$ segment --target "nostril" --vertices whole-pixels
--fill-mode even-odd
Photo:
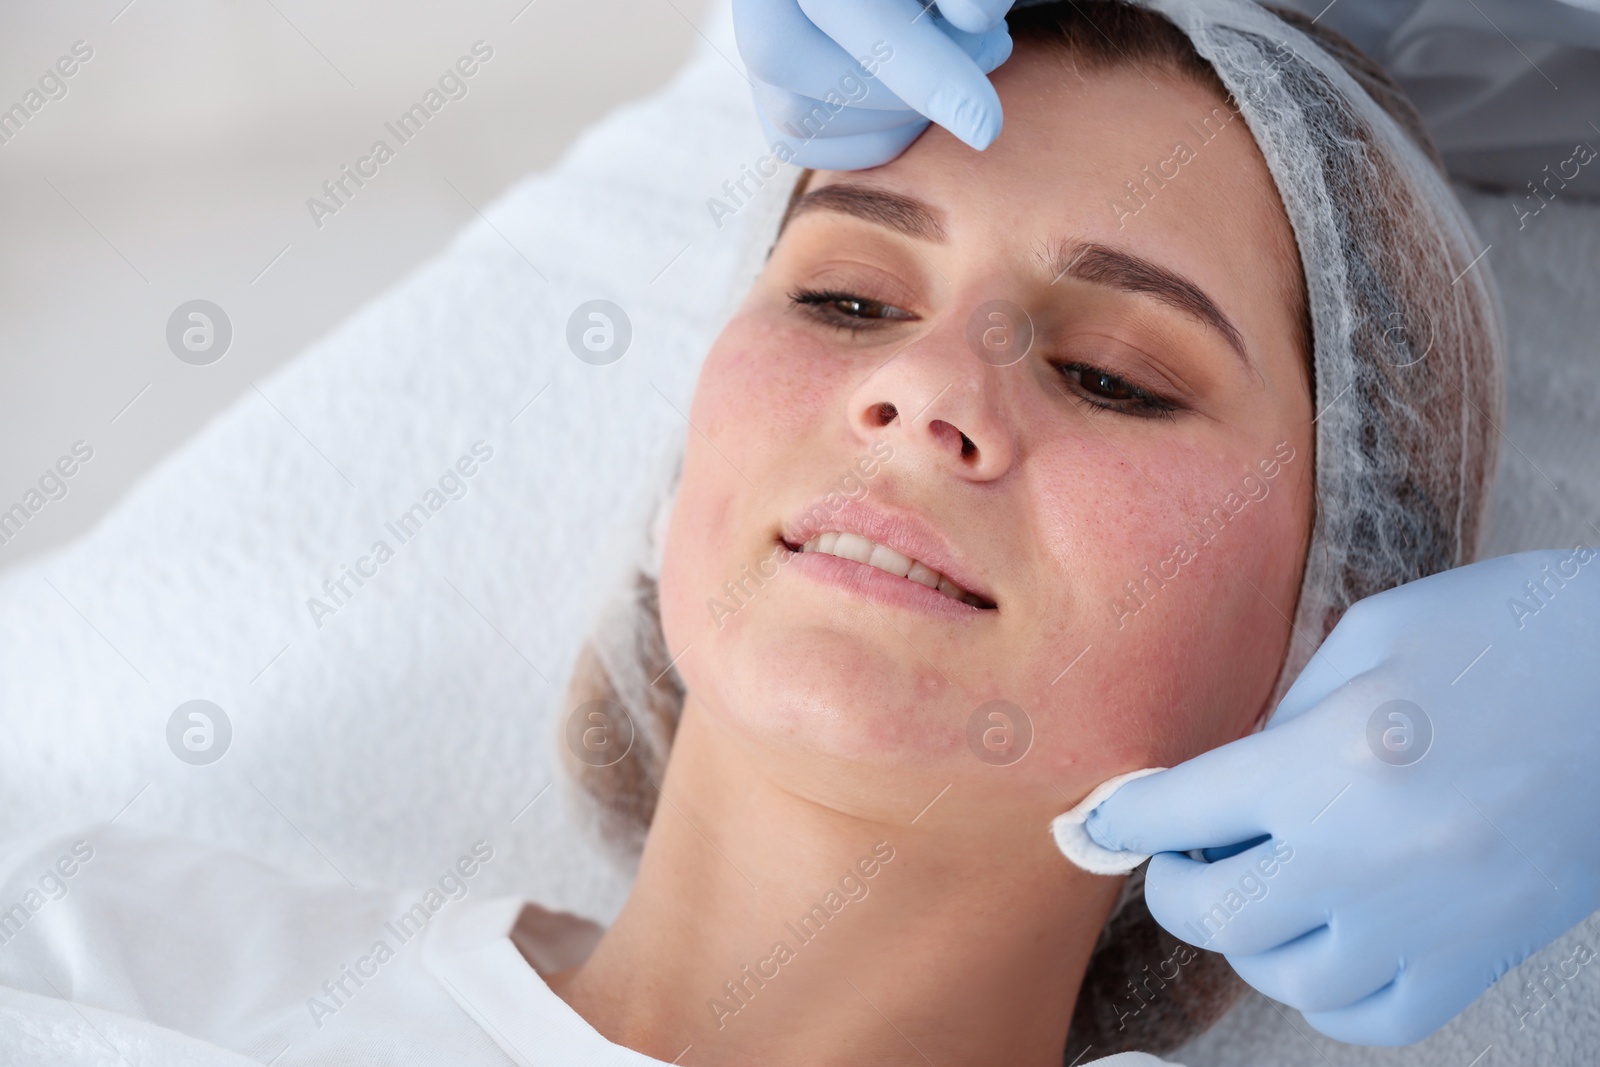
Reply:
[[[876,406],[875,413],[879,426],[886,426],[893,422],[899,415],[896,406],[890,402],[881,402]]]
[[[942,419],[934,419],[928,425],[931,432],[940,443],[941,447],[947,449],[953,443],[960,442],[957,446],[959,455],[962,460],[969,460],[977,455],[978,449],[974,441],[952,424]]]

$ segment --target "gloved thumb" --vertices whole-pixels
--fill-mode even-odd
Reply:
[[[938,10],[942,17],[958,29],[968,33],[979,34],[986,33],[1000,25],[1012,5],[1012,0],[938,0]]]
[[[1089,814],[1084,827],[1090,838],[1106,849],[1139,853],[1178,852],[1235,845],[1271,832],[1262,824],[1259,800],[1268,787],[1261,769],[1271,765],[1271,746],[1264,746],[1265,734],[1255,734],[1204,753],[1173,768],[1127,782]]]

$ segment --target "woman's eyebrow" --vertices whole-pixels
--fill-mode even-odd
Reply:
[[[783,225],[809,210],[831,211],[855,216],[890,228],[906,236],[936,243],[944,243],[948,240],[943,224],[943,212],[919,199],[889,191],[851,183],[835,183],[818,187],[807,192],[788,209]]]
[[[1253,366],[1238,329],[1204,290],[1184,276],[1125,249],[1092,242],[1061,241],[1042,259],[1055,284],[1063,276],[1136,294],[1146,294],[1198,319],[1218,332],[1248,368]],[[913,238],[938,243],[947,243],[943,211],[917,198],[860,184],[841,182],[820,186],[805,193],[789,207],[782,225],[811,210],[832,211],[861,218]]]
[[[1052,278],[1052,284],[1067,277],[1132,293],[1144,293],[1198,319],[1218,332],[1249,369],[1253,367],[1239,331],[1204,290],[1184,276],[1124,249],[1098,243],[1067,240],[1057,243],[1043,260]]]

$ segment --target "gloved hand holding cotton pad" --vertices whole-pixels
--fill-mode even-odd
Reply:
[[[1119,774],[1099,785],[1074,807],[1052,820],[1050,830],[1057,846],[1066,858],[1082,869],[1092,874],[1111,875],[1126,874],[1150,858],[1150,854],[1108,849],[1094,841],[1087,831],[1085,824],[1091,812],[1129,781],[1156,773],[1167,768],[1151,767]]]

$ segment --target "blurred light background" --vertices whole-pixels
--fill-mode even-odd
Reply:
[[[686,60],[708,9],[705,0],[342,0],[97,0],[5,5],[0,23],[0,110],[21,103],[62,56],[93,51],[30,118],[0,125],[0,279],[0,507],[14,505],[77,440],[89,441],[95,457],[67,481],[69,494],[41,511],[0,552],[0,570],[72,539],[105,513],[136,480],[242,392],[444,245],[453,233],[521,175],[550,166],[585,127],[620,103],[649,94]],[[166,346],[167,318],[194,298],[216,302],[232,321],[233,339],[223,360],[205,369],[180,362]],[[386,129],[481,39],[494,53],[403,147]],[[397,152],[335,215],[316,221],[306,203],[382,138]]]

